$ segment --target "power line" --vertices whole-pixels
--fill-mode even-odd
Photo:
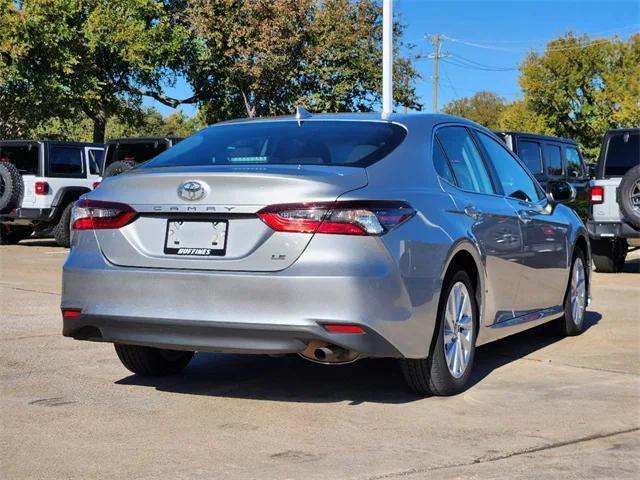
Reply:
[[[485,71],[490,72],[507,72],[518,71],[518,68],[510,67],[506,67],[486,66],[481,64],[462,61],[454,55],[450,55],[450,58],[444,59],[443,61],[449,64],[468,69],[473,70]]]
[[[446,36],[442,35],[443,38],[449,41],[477,48],[484,49],[507,52],[524,52],[536,49],[532,47],[522,48],[510,48],[498,46],[491,44],[472,42],[461,39]],[[576,45],[564,47],[546,47],[545,52],[563,51],[581,49],[603,44],[610,43],[611,39],[601,39],[597,40],[594,40],[582,45]]]
[[[458,41],[463,41],[476,44],[480,44],[484,46],[489,46],[498,44],[529,44],[531,47],[524,47],[525,49],[532,48],[538,48],[534,46],[544,47],[551,39],[525,40],[493,40],[489,41],[476,39],[455,39]],[[631,29],[638,29],[640,32],[640,24],[637,23],[627,25],[589,33],[585,32],[581,34],[576,33],[576,35],[589,35],[596,38],[606,34],[619,33]]]

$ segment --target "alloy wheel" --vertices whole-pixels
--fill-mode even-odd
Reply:
[[[454,284],[449,293],[444,314],[444,350],[446,362],[450,373],[455,378],[461,378],[467,370],[473,346],[474,332],[474,327],[472,303],[472,299],[465,284],[460,281]]]
[[[584,315],[586,300],[586,282],[584,265],[581,258],[578,256],[575,260],[572,272],[570,293],[571,297],[571,309],[572,319],[575,325],[579,327],[582,323]]]

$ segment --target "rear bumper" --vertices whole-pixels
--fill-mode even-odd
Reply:
[[[0,216],[0,221],[18,224],[31,224],[37,222],[46,222],[51,221],[55,218],[56,214],[55,208],[18,208],[13,213]]]
[[[257,353],[293,353],[303,351],[310,340],[319,340],[370,356],[423,358],[427,356],[434,328],[439,290],[439,278],[426,282],[422,305],[412,304],[397,264],[379,240],[372,237],[363,242],[356,258],[338,243],[354,239],[334,237],[324,245],[324,240],[313,241],[293,266],[281,271],[268,273],[224,272],[118,267],[107,262],[102,255],[92,232],[79,232],[63,270],[62,308],[81,309],[80,317],[64,318],[63,335],[77,339],[115,342],[181,350]],[[321,326],[328,323],[358,324],[366,331],[362,334],[329,333]]]
[[[400,352],[380,335],[364,326],[365,334],[331,334],[320,325],[277,325],[198,321],[179,319],[133,317],[94,315],[82,315],[75,318],[64,318],[63,323],[63,335],[81,340],[100,341],[139,345],[176,350],[274,354],[302,352],[310,341],[321,341],[368,355],[387,357],[401,357]]]
[[[596,222],[590,219],[587,223],[587,229],[591,238],[597,239],[602,238],[640,238],[640,230],[639,230],[624,222]]]

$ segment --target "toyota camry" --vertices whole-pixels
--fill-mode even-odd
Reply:
[[[76,203],[72,211],[73,245],[64,267],[62,305],[63,335],[80,340],[111,342],[124,366],[138,375],[170,375],[184,369],[197,351],[257,354],[298,354],[311,361],[327,364],[349,363],[365,357],[398,357],[408,385],[422,395],[453,395],[468,385],[477,346],[547,322],[563,335],[578,335],[585,327],[585,311],[589,297],[590,252],[587,231],[574,211],[564,205],[576,196],[568,182],[550,182],[544,191],[517,157],[490,131],[462,118],[428,114],[311,114],[299,108],[296,116],[233,121],[212,125],[138,167],[106,181]]]

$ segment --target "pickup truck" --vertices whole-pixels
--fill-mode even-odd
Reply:
[[[592,257],[597,271],[613,273],[622,271],[629,247],[640,247],[640,128],[608,130],[604,138],[599,157],[595,178],[590,181],[590,205],[587,224],[592,248]]]

